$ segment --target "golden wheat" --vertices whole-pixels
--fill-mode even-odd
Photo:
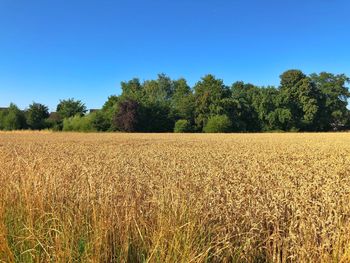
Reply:
[[[34,132],[1,132],[0,140],[0,261],[7,262],[350,262],[350,133],[311,134],[238,134],[216,135],[194,134],[92,134]]]

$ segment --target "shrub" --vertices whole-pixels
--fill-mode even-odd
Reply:
[[[288,131],[293,132],[298,132],[301,130],[299,128],[293,127]]]
[[[181,120],[176,121],[174,128],[174,132],[176,133],[180,133],[189,132],[191,131],[191,126],[188,120],[183,119],[179,119]]]
[[[107,115],[104,111],[100,110],[90,113],[90,117],[92,125],[93,128],[97,131],[106,131],[110,130],[111,126],[110,120],[109,120]]]
[[[90,115],[85,116],[81,116],[77,115],[76,116],[68,118],[65,118],[63,122],[63,131],[76,131],[85,132],[92,131],[96,131],[96,130],[93,126],[92,122],[91,117]]]
[[[48,118],[46,120],[46,126],[50,129],[54,131],[61,131],[63,127],[63,120],[57,112],[52,112]]]
[[[11,103],[8,109],[0,111],[0,129],[9,130],[15,130],[24,129],[25,127],[25,117],[23,113],[15,104]]]
[[[2,110],[0,110],[0,130],[3,130],[4,129],[4,125],[6,114],[6,112]]]
[[[216,115],[209,118],[206,125],[204,126],[203,131],[206,133],[222,133],[231,131],[232,123],[229,118],[225,115]]]

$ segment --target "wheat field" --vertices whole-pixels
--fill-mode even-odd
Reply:
[[[224,134],[94,134],[35,132],[0,132],[0,262],[350,262],[350,133]]]

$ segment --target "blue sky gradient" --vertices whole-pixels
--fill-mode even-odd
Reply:
[[[142,80],[156,78],[157,74],[163,72],[173,78],[185,77],[192,85],[207,73],[211,73],[222,79],[229,85],[235,81],[240,80],[258,85],[279,85],[279,74],[288,69],[297,68],[307,73],[326,71],[350,75],[350,1],[344,0],[209,0],[179,0],[175,1],[155,0],[127,0],[123,1],[83,0],[62,1],[56,0],[0,0],[0,106],[7,106],[10,102],[14,102],[23,109],[33,101],[47,104],[53,111],[60,99],[73,97],[84,101],[88,108],[100,108],[110,94],[120,94],[120,81],[138,77]]]

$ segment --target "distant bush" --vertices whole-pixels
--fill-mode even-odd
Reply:
[[[91,117],[90,115],[85,116],[81,116],[77,115],[76,116],[68,118],[65,118],[63,121],[63,131],[76,131],[83,132],[96,131],[96,130],[93,126],[92,122]]]
[[[0,113],[0,129],[7,130],[18,130],[26,128],[25,126],[25,122],[26,122],[24,114],[15,104],[11,103],[9,107],[5,110],[1,110]]]
[[[205,133],[221,133],[230,132],[232,125],[232,123],[228,116],[224,115],[216,115],[209,118],[207,123],[204,127],[203,130]]]
[[[46,120],[47,126],[50,130],[55,131],[62,131],[63,125],[63,120],[60,115],[56,112],[52,112],[48,118]]]
[[[107,131],[111,129],[111,125],[110,120],[109,120],[107,115],[104,111],[100,110],[89,114],[92,126],[96,131]]]
[[[183,119],[179,119],[181,120],[176,121],[174,128],[174,132],[177,133],[181,133],[190,132],[191,130],[191,126],[188,120]]]
[[[298,132],[301,130],[299,128],[293,127],[288,131],[293,132]]]

